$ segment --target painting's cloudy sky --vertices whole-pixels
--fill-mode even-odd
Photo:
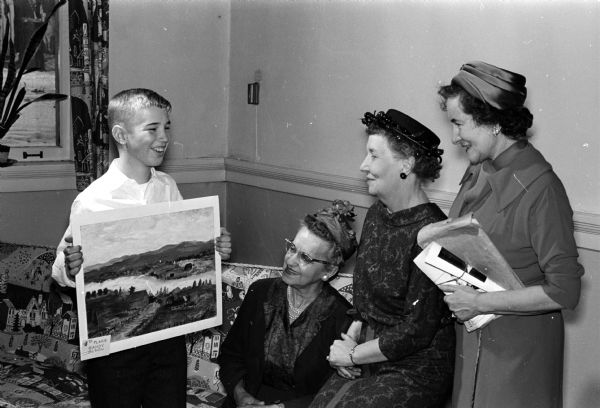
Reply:
[[[213,238],[213,208],[203,208],[165,214],[152,215],[136,218],[85,225],[81,226],[81,234],[82,250],[85,262],[90,267],[124,255],[141,253],[157,249],[166,245],[179,243],[185,241],[207,241]],[[94,249],[86,251],[86,248]]]

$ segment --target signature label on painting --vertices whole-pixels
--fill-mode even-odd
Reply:
[[[110,354],[110,344],[111,336],[109,335],[107,336],[97,337],[88,339],[83,342],[81,350],[81,356],[87,359],[103,356]]]

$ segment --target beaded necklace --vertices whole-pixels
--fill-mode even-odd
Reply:
[[[307,302],[306,304],[299,306],[301,307],[296,307],[293,305],[292,298],[292,288],[288,285],[287,292],[288,311],[288,315],[290,322],[290,323],[294,322],[307,307],[311,302]]]

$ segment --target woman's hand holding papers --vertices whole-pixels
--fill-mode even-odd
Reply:
[[[446,295],[444,299],[449,308],[460,322],[465,322],[482,313],[478,305],[478,298],[482,293],[469,286],[459,285],[440,285],[439,287]]]

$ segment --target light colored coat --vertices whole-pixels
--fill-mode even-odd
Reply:
[[[577,262],[578,254],[573,234],[572,210],[563,185],[539,151],[529,144],[520,142],[513,145],[492,162],[469,167],[461,182],[461,188],[450,211],[451,218],[473,211],[475,217],[513,269],[526,286],[541,285],[547,295],[565,308],[575,308],[580,292],[580,279],[584,268]],[[457,325],[457,345],[453,403],[453,407],[518,408],[523,407],[562,408],[562,389],[564,326],[561,312],[558,310],[533,316],[504,315],[479,331],[468,334],[462,325]],[[488,169],[487,180],[475,198],[469,201],[465,198],[483,171],[482,167]]]

